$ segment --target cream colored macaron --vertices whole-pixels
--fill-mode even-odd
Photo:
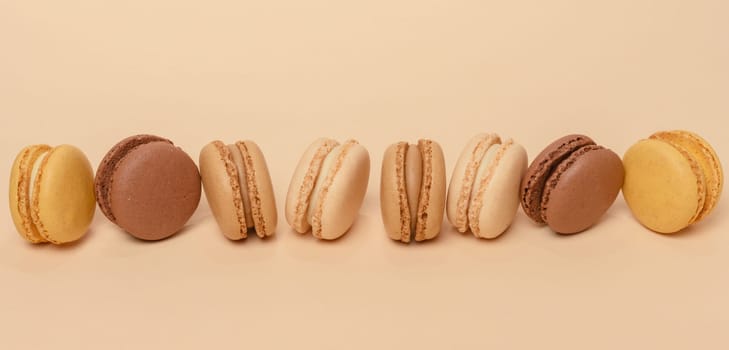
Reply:
[[[444,212],[446,188],[445,163],[443,153],[439,144],[430,140],[419,140],[417,145],[411,145],[406,142],[400,142],[393,144],[386,149],[382,163],[380,195],[382,218],[387,233],[391,239],[407,243],[412,240],[422,241],[434,238],[440,233]]]
[[[58,244],[73,242],[84,236],[93,218],[95,210],[94,177],[92,167],[83,152],[74,146],[64,145],[53,147],[46,145],[33,145],[22,149],[16,158],[11,170],[9,192],[9,199],[11,216],[17,230],[23,238],[32,243],[48,242]]]
[[[472,138],[464,148],[455,166],[448,190],[446,213],[449,221],[460,232],[470,231],[478,238],[494,238],[499,236],[511,225],[520,201],[519,190],[522,177],[527,167],[527,154],[523,147],[510,139],[503,142],[497,134],[479,134]]]
[[[277,224],[277,213],[273,188],[267,165],[263,154],[257,144],[251,141],[240,141],[233,144],[227,145],[220,141],[212,141],[201,150],[199,160],[200,172],[204,190],[209,204],[220,229],[225,236],[232,240],[238,240],[246,238],[249,230],[254,229],[256,234],[261,238],[274,235]]]
[[[349,140],[341,144],[333,139],[321,138],[312,143],[303,154],[294,172],[287,194],[285,213],[287,221],[292,228],[301,234],[311,230],[313,235],[320,239],[331,240],[339,238],[347,232],[355,221],[367,190],[370,168],[370,159],[367,150],[355,140]]]

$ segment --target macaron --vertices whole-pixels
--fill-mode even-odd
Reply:
[[[355,221],[367,190],[370,168],[370,159],[367,150],[355,140],[350,140],[340,143],[332,139],[320,138],[315,141],[306,149],[294,171],[287,195],[285,213],[288,224],[296,231],[303,234],[309,231],[317,238],[327,240],[337,239],[346,233]]]
[[[205,146],[201,151],[199,157],[199,164],[203,187],[208,202],[220,229],[224,236],[232,240],[238,240],[246,238],[249,231],[254,231],[261,238],[273,235],[276,229],[277,221],[277,215],[274,192],[267,164],[263,154],[257,144],[252,141],[241,141],[227,145],[221,141],[213,141]]]
[[[61,244],[75,241],[84,236],[93,218],[95,210],[95,201],[93,185],[93,171],[88,159],[83,152],[74,146],[64,145],[53,147],[46,145],[32,145],[21,150],[15,160],[11,170],[9,192],[9,202],[12,219],[18,232],[23,238],[32,243],[50,242],[56,244]]]
[[[609,208],[615,200],[623,184],[624,172],[620,157],[612,151],[596,144],[592,139],[583,135],[567,135],[551,143],[533,160],[524,177],[521,186],[521,204],[524,211],[534,222],[547,225],[554,231],[561,234],[570,234],[582,232],[595,224]]]
[[[197,167],[188,154],[167,139],[151,135],[137,135],[126,138],[113,146],[103,159],[97,170],[95,181],[95,191],[99,207],[108,219],[133,236],[143,240],[158,240],[166,238],[180,231],[197,208],[201,193],[200,175]]]
[[[391,145],[386,149],[382,163],[380,195],[382,219],[388,235],[391,239],[407,243],[411,241],[422,241],[434,238],[439,234],[443,220],[446,192],[445,162],[443,152],[439,144],[430,140],[422,139],[416,144],[409,144],[405,142],[399,142]]]
[[[676,130],[658,132],[632,146],[625,154],[623,160],[625,168],[625,183],[623,187],[623,195],[633,214],[641,224],[653,231],[666,234],[678,232],[708,216],[717,205],[723,188],[723,170],[718,156],[710,144],[698,135],[688,131]]]
[[[463,233],[470,230],[476,237],[488,239],[499,237],[511,225],[519,206],[519,185],[527,165],[527,154],[523,147],[510,138],[503,141],[497,134],[482,133],[471,138],[463,149],[454,168],[448,189],[446,209],[447,218],[457,231]]]

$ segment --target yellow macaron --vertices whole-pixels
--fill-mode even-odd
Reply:
[[[93,185],[93,170],[86,156],[78,148],[68,145],[53,147],[46,145],[32,145],[21,150],[15,160],[11,170],[9,196],[11,215],[17,230],[23,238],[33,243],[49,242],[59,244],[75,241],[81,238],[86,232],[94,215],[95,207],[95,199]]]
[[[658,132],[632,146],[624,155],[625,178],[623,194],[628,205],[636,218],[647,228],[660,233],[675,233],[704,218],[714,209],[718,202],[723,188],[723,173],[721,164],[715,151],[707,141],[692,132],[676,130]]]

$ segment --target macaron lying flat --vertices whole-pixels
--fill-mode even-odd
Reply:
[[[592,139],[583,135],[568,135],[557,140],[550,144],[533,160],[524,177],[521,187],[521,203],[525,213],[536,223],[546,224],[557,233],[570,234],[581,232],[595,224],[609,208],[616,198],[623,184],[624,172],[620,158],[612,151],[596,144]]]
[[[382,165],[380,194],[382,218],[386,231],[391,239],[407,243],[412,240],[422,241],[434,238],[439,234],[443,218],[446,188],[445,163],[442,149],[439,144],[430,140],[419,140],[417,145],[411,145],[406,142],[400,142],[389,146],[385,152]]]
[[[313,235],[319,239],[332,240],[344,235],[354,223],[364,198],[369,180],[370,160],[367,150],[355,140],[348,140],[342,144],[332,139],[321,138],[313,142],[303,154],[294,172],[287,194],[285,213],[287,221],[292,228],[301,234],[311,230]]]
[[[18,154],[11,169],[9,195],[11,216],[17,230],[23,238],[32,243],[48,242],[58,244],[73,242],[84,236],[94,216],[95,204],[93,185],[93,170],[86,156],[74,146],[64,145],[53,148],[47,145],[33,145],[25,148]]]
[[[527,165],[527,154],[522,146],[509,139],[503,142],[497,134],[479,134],[472,138],[464,148],[455,166],[448,190],[446,212],[449,222],[461,233],[469,230],[478,238],[494,238],[499,236],[511,225],[519,204],[519,185]]]
[[[251,141],[239,141],[234,144],[227,145],[220,141],[212,141],[201,150],[199,159],[200,171],[204,190],[209,204],[222,233],[231,240],[238,240],[246,238],[249,230],[254,229],[257,235],[262,238],[273,235],[276,229],[277,221],[277,214],[274,193],[268,168],[263,154],[257,144]]]
[[[188,154],[168,140],[161,137],[150,135],[137,135],[126,138],[115,145],[106,155],[99,166],[95,180],[95,188],[98,205],[107,218],[134,237],[145,240],[158,240],[166,238],[178,232],[191,217],[198,205],[201,193],[200,177],[197,166]]]
[[[626,174],[623,195],[634,216],[647,228],[660,233],[675,233],[704,218],[712,212],[719,200],[723,187],[723,171],[719,158],[711,145],[698,135],[690,132],[678,130],[654,133],[649,139],[639,141],[626,152],[623,159]]]

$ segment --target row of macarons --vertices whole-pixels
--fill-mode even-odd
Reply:
[[[465,144],[447,185],[444,154],[437,141],[422,139],[413,144],[398,141],[385,149],[381,169],[380,199],[382,219],[388,237],[403,242],[430,240],[439,234],[444,217],[460,232],[471,232],[478,238],[496,238],[510,227],[520,204],[526,216],[560,234],[580,233],[595,225],[614,202],[620,190],[638,222],[659,233],[675,233],[707,216],[717,204],[724,184],[721,164],[712,146],[695,133],[677,130],[658,132],[632,146],[622,158],[585,135],[566,135],[549,144],[528,164],[527,151],[514,140],[487,133],[476,135]],[[62,244],[80,239],[88,229],[97,205],[108,219],[129,234],[143,240],[162,240],[181,230],[197,208],[203,190],[222,235],[232,240],[245,239],[249,233],[267,238],[276,232],[278,217],[273,186],[264,154],[254,141],[239,141],[229,145],[215,140],[200,150],[198,165],[172,141],[155,135],[134,135],[114,144],[100,163],[95,175],[87,157],[75,146],[30,145],[19,152],[11,169],[9,200],[12,219],[19,234],[29,242]],[[346,234],[356,219],[367,190],[370,171],[370,153],[354,139],[343,142],[320,137],[305,150],[291,178],[284,210],[287,223],[300,234],[310,232],[319,239],[334,240]]]

